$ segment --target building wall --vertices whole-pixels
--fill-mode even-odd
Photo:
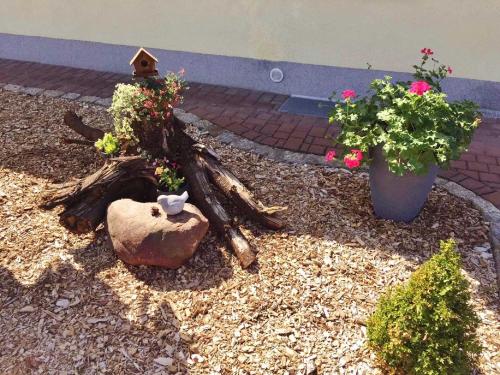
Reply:
[[[484,84],[489,93],[500,94],[494,82],[500,82],[500,26],[500,1],[496,0],[286,0],[22,0],[1,2],[0,11],[0,57],[16,58],[72,65],[104,70],[125,71],[129,52],[138,46],[150,47],[169,61],[159,61],[175,70],[174,63],[185,66],[191,76],[202,82],[226,83],[275,91],[315,96],[326,96],[327,85],[340,84],[365,85],[374,73],[364,71],[367,61],[377,70],[393,73],[409,71],[419,57],[421,47],[433,47],[439,58],[454,68],[454,76],[487,82],[470,81],[450,84],[458,98],[469,86],[474,90]],[[269,69],[275,66],[283,68],[286,80],[278,85],[268,81]],[[92,58],[88,55],[97,51],[106,55]],[[317,74],[324,75],[317,81]],[[331,86],[327,90],[339,89]]]

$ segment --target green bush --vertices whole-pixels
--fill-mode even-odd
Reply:
[[[388,366],[395,370],[418,375],[469,374],[476,362],[481,349],[475,333],[480,320],[470,305],[469,283],[460,272],[460,256],[455,250],[455,243],[451,240],[441,242],[441,251],[415,270],[408,283],[391,289],[381,298],[374,313],[368,320],[368,344]]]

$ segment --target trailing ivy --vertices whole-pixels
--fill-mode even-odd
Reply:
[[[168,121],[173,115],[173,108],[182,101],[181,92],[186,89],[185,81],[181,78],[183,71],[179,75],[171,72],[162,78],[147,78],[143,81],[131,84],[118,84],[114,92],[111,106],[108,111],[112,115],[114,122],[114,128],[116,135],[121,143],[133,144],[137,143],[138,139],[134,133],[132,125],[136,122],[141,122],[145,121],[154,124],[163,121]]]

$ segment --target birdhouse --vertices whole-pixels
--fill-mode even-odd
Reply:
[[[140,48],[131,60],[129,64],[134,66],[134,76],[141,77],[146,77],[158,75],[158,72],[156,68],[156,64],[158,61],[154,56],[143,48]]]

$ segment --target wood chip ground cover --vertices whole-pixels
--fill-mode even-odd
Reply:
[[[266,231],[243,220],[240,225],[258,251],[258,265],[243,271],[222,242],[209,233],[192,259],[179,270],[127,266],[117,259],[107,244],[104,231],[82,236],[72,235],[59,225],[57,211],[42,211],[38,207],[41,197],[52,184],[83,176],[98,168],[102,162],[91,147],[63,144],[59,138],[68,135],[62,121],[65,110],[73,107],[90,124],[109,130],[111,120],[103,109],[50,98],[26,96],[0,90],[0,342],[0,374],[94,374],[98,373],[123,374],[189,373],[194,374],[304,374],[317,372],[321,374],[375,374],[383,372],[366,346],[366,319],[384,288],[405,281],[415,268],[437,250],[439,240],[453,237],[458,241],[465,273],[472,284],[473,303],[482,320],[479,335],[484,348],[479,370],[486,374],[500,373],[500,320],[493,261],[489,253],[477,249],[487,243],[487,224],[470,205],[438,188],[433,191],[420,217],[410,225],[374,219],[372,214],[366,175],[330,168],[281,164],[220,144],[207,134],[196,133],[205,143],[210,144],[265,204],[289,206],[284,215],[288,228],[279,232]]]

